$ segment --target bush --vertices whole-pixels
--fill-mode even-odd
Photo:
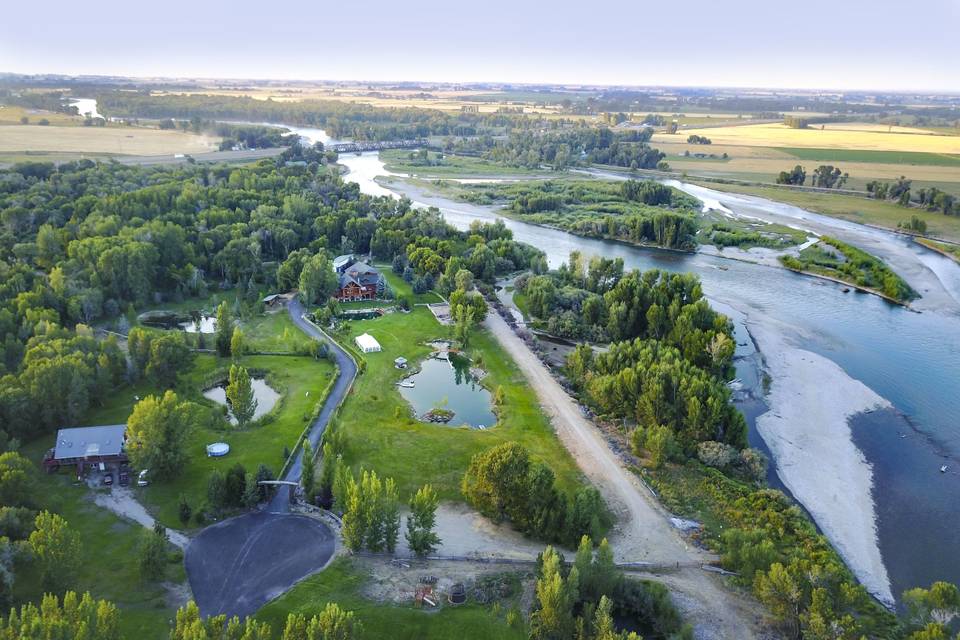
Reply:
[[[697,456],[700,461],[706,465],[720,469],[723,469],[729,466],[739,459],[737,450],[733,447],[724,443],[713,441],[706,441],[698,444],[697,449]]]

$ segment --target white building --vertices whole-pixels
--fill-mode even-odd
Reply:
[[[365,333],[355,337],[355,342],[358,348],[364,353],[378,352],[382,351],[381,345],[370,335]]]

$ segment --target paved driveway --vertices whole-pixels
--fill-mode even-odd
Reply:
[[[264,604],[288,590],[299,581],[324,567],[335,551],[335,542],[331,530],[320,521],[302,515],[278,514],[261,511],[242,515],[206,528],[194,539],[186,550],[185,563],[194,598],[204,616],[223,614],[242,617],[252,615]]]

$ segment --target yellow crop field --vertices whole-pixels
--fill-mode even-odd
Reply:
[[[16,124],[19,125],[22,117],[27,117],[30,123],[36,123],[43,119],[48,120],[51,125],[68,126],[78,126],[83,124],[83,118],[54,112],[35,109],[28,109],[18,106],[0,104],[0,125]]]
[[[104,127],[46,126],[22,125],[1,125],[0,130],[0,153],[32,151],[66,153],[81,153],[119,155],[162,155],[182,153],[198,153],[216,150],[219,138],[172,131],[130,127],[116,128]]]
[[[940,153],[949,154],[960,154],[960,136],[925,135],[869,130],[813,128],[796,129],[777,123],[715,128],[689,129],[682,131],[686,135],[698,134],[710,138],[716,145],[782,147],[796,147]]]

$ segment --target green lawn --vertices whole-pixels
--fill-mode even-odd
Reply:
[[[960,167],[960,155],[932,153],[928,152],[908,152],[873,150],[840,149],[798,148],[778,148],[777,150],[785,152],[799,159],[804,160],[830,162],[866,162],[892,164],[919,165],[950,166]]]
[[[410,283],[406,282],[403,278],[393,272],[390,264],[380,263],[373,264],[379,269],[384,276],[389,286],[393,291],[396,297],[406,297],[414,304],[439,302],[443,299],[436,293],[431,291],[423,294],[414,294]]]
[[[915,208],[902,207],[892,202],[839,194],[799,191],[785,188],[714,183],[697,183],[714,190],[754,195],[790,204],[823,214],[863,224],[870,224],[895,229],[900,222],[909,220],[914,215],[927,222],[929,235],[960,242],[960,216],[950,216]]]
[[[440,325],[426,308],[418,307],[410,314],[395,313],[374,319],[351,322],[338,333],[338,340],[351,345],[355,336],[368,331],[384,347],[381,353],[364,354],[366,372],[358,377],[351,395],[344,404],[339,424],[346,436],[345,460],[356,469],[362,466],[396,480],[403,500],[424,483],[431,483],[445,500],[463,500],[458,486],[472,455],[504,441],[517,441],[529,449],[532,455],[552,467],[561,488],[572,492],[583,480],[573,460],[557,438],[521,373],[490,335],[479,329],[473,332],[468,353],[472,359],[482,358],[482,366],[489,373],[483,382],[491,391],[502,385],[505,395],[505,402],[496,427],[482,431],[422,423],[409,416],[409,406],[394,386],[404,373],[393,367],[394,357],[403,356],[415,364],[432,350],[424,342],[451,336],[450,327]]]
[[[122,611],[121,629],[123,637],[144,640],[160,640],[168,636],[169,622],[174,618],[175,608],[168,606],[166,589],[156,583],[146,583],[141,580],[137,564],[137,548],[143,528],[93,504],[87,487],[75,485],[72,470],[50,475],[40,473],[41,507],[62,515],[80,536],[82,543],[82,563],[74,589],[79,592],[90,591],[96,598],[105,598],[115,603]],[[36,572],[29,567],[16,575],[15,602],[31,601],[39,602],[42,592]],[[183,584],[186,578],[179,552],[172,552],[166,578],[170,583]],[[31,459],[39,460],[46,447],[41,441],[35,441],[22,452]]]
[[[225,420],[211,420],[211,424],[196,425],[187,442],[188,461],[184,469],[174,480],[152,483],[149,487],[137,490],[142,500],[167,527],[182,528],[177,509],[180,494],[184,494],[195,509],[204,502],[208,475],[215,467],[225,471],[239,461],[251,472],[262,462],[277,471],[283,465],[283,447],[293,447],[324,395],[336,368],[328,361],[301,356],[276,355],[272,356],[246,356],[239,360],[245,367],[267,370],[268,381],[284,395],[268,424],[241,430],[229,427]],[[203,398],[201,392],[205,382],[218,371],[229,367],[230,360],[207,354],[199,354],[191,370],[182,375],[176,390],[181,397],[210,406],[213,414],[217,411],[217,405]],[[84,422],[88,424],[125,423],[135,404],[135,397],[160,392],[145,382],[117,391],[106,405],[91,412]],[[231,452],[223,458],[208,458],[205,453],[205,446],[218,440],[230,444]]]
[[[297,328],[289,318],[289,314],[283,310],[272,313],[260,315],[241,322],[240,327],[244,334],[248,351],[259,352],[302,354],[308,353],[310,349],[314,348],[314,341]]]
[[[335,561],[325,570],[306,579],[284,595],[263,607],[255,617],[271,624],[275,637],[281,633],[289,613],[303,614],[308,617],[318,614],[327,602],[335,602],[347,610],[354,611],[363,624],[365,640],[447,640],[453,638],[465,640],[496,638],[505,640],[526,638],[525,629],[507,626],[504,615],[508,607],[501,603],[500,613],[495,613],[492,607],[469,603],[458,607],[445,606],[439,611],[418,610],[409,605],[390,605],[367,600],[361,594],[364,585],[371,577],[352,559],[344,557]]]

